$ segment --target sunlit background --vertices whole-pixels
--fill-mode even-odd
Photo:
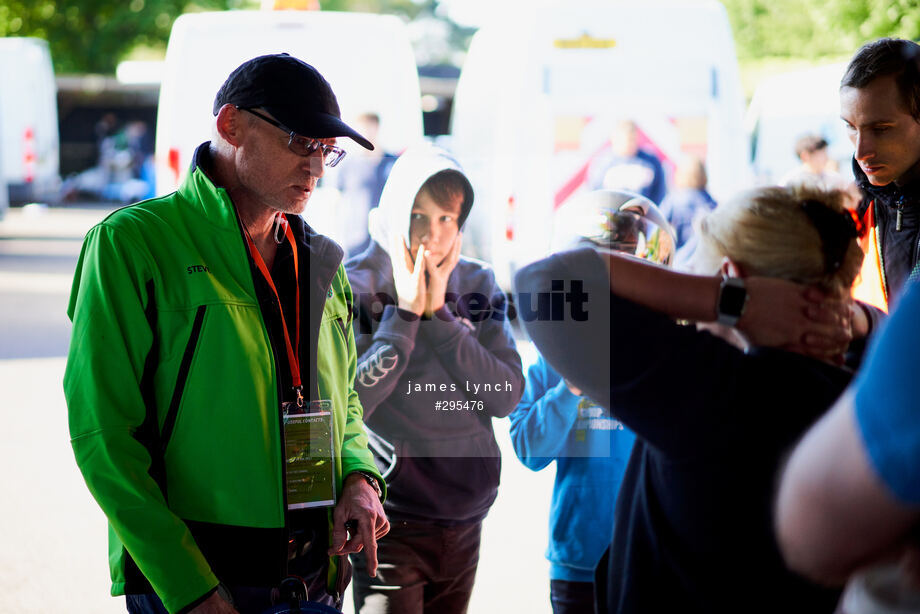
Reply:
[[[6,504],[0,508],[0,612],[123,612],[122,601],[107,597],[105,520],[83,485],[70,453],[61,381],[70,334],[65,312],[74,267],[84,232],[118,206],[173,190],[188,166],[192,148],[209,137],[213,94],[231,69],[253,55],[286,50],[314,64],[330,79],[348,122],[368,112],[379,115],[378,147],[395,156],[413,141],[425,139],[455,151],[474,184],[477,199],[464,236],[464,252],[490,262],[506,290],[515,269],[549,251],[554,215],[566,201],[586,189],[590,164],[610,147],[612,128],[624,118],[636,122],[640,145],[661,159],[671,189],[681,158],[695,156],[705,163],[711,194],[719,201],[741,188],[778,181],[798,165],[793,143],[806,132],[827,140],[830,167],[847,177],[852,150],[839,119],[836,90],[846,62],[860,44],[881,36],[920,37],[920,0],[726,0],[722,1],[474,0],[6,0],[0,4],[0,484]],[[500,495],[485,525],[482,558],[470,612],[549,612],[548,564],[543,560],[553,468],[534,474],[521,467],[509,445],[506,421],[494,421],[504,460]],[[306,214],[310,223],[347,246],[365,226],[341,173],[364,154],[345,142],[350,157],[325,177]],[[534,359],[533,347],[520,335],[519,346],[526,363]]]

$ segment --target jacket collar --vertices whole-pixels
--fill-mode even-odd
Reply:
[[[200,145],[195,151],[189,171],[178,190],[179,195],[192,207],[197,210],[210,222],[224,229],[238,229],[239,225],[234,207],[228,194],[224,188],[216,184],[208,174],[211,166],[210,141]]]
[[[872,198],[892,207],[900,196],[914,196],[920,194],[920,160],[901,177],[907,181],[900,185],[894,181],[884,186],[878,186],[872,185],[854,157],[851,162],[853,174],[858,187]]]
[[[342,262],[344,255],[343,249],[336,243],[327,237],[318,233],[304,221],[300,215],[289,215],[288,217],[292,232],[301,250],[305,250],[306,262],[309,266],[310,278],[316,281],[324,292],[328,290],[335,273]],[[303,261],[303,254],[300,261]]]

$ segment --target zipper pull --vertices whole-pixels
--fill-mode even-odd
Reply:
[[[295,406],[299,409],[303,408],[305,403],[304,397],[302,392],[303,388],[302,386],[298,386],[294,388],[296,397],[295,402]]]
[[[274,228],[274,232],[273,236],[275,243],[279,245],[283,243],[287,230],[288,222],[283,213],[279,212],[275,215]]]
[[[902,214],[904,203],[904,198],[905,197],[901,196],[898,201],[897,205],[896,226],[896,231],[902,231]]]

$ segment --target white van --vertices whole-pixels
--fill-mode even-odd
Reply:
[[[56,200],[60,186],[59,165],[59,132],[54,74],[48,45],[45,40],[34,38],[0,38],[0,154],[5,182],[9,187],[9,200],[13,202],[25,202],[41,200]]]
[[[244,61],[263,54],[286,52],[315,66],[331,85],[339,102],[344,120],[350,124],[361,113],[375,112],[381,119],[377,144],[387,151],[399,152],[423,136],[421,101],[416,65],[405,23],[393,16],[372,14],[285,10],[281,11],[235,11],[187,14],[175,20],[168,45],[159,102],[156,139],[157,193],[162,194],[175,190],[188,168],[195,148],[204,141],[211,139],[214,122],[212,107],[216,93],[229,74]],[[368,223],[365,221],[335,219],[337,191],[324,187],[314,194],[305,216],[316,229],[337,238],[343,224]],[[340,139],[340,145],[353,153],[358,146],[349,139]],[[328,169],[323,184],[332,185],[336,169]]]
[[[839,85],[848,63],[835,63],[785,73],[765,79],[757,85],[745,118],[745,127],[750,136],[751,146],[751,164],[758,184],[771,184],[782,180],[783,176],[801,164],[794,151],[796,139],[808,133],[819,133],[828,143],[828,155],[837,165],[841,175],[849,180],[853,177],[851,161],[854,151],[840,115]]]
[[[0,221],[2,221],[6,214],[9,208],[9,199],[8,194],[7,181],[3,173],[3,169],[2,150],[0,150]]]
[[[744,185],[748,177],[746,140],[742,127],[744,105],[732,35],[724,8],[715,1],[648,1],[639,3],[571,0],[539,3],[525,10],[498,16],[475,34],[458,83],[453,111],[452,146],[473,181],[477,201],[466,229],[465,251],[493,263],[499,283],[507,288],[514,269],[547,253],[555,210],[584,187],[588,165],[605,150],[617,121],[631,118],[638,126],[641,144],[655,151],[667,169],[684,153],[696,154],[706,161],[710,190],[718,200]]]

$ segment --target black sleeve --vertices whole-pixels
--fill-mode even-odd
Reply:
[[[527,332],[544,358],[563,377],[604,408],[610,408],[610,349],[609,286],[605,267],[597,254],[589,249],[562,253],[526,266],[515,275],[517,313]],[[564,301],[561,309],[554,309],[553,302],[565,298],[566,291],[572,295],[569,301]]]
[[[859,302],[859,305],[864,309],[869,321],[869,329],[867,337],[871,337],[879,328],[887,316],[885,312],[874,306],[865,303]]]
[[[745,385],[744,356],[740,350],[709,334],[674,322],[668,317],[611,294],[606,267],[594,250],[582,249],[557,255],[524,268],[515,276],[518,294],[550,291],[553,281],[562,280],[568,289],[574,281],[581,281],[586,293],[584,319],[579,321],[573,311],[567,311],[563,319],[525,321],[525,327],[546,360],[565,378],[603,406],[641,437],[656,446],[676,452],[697,450],[702,442],[734,423],[732,410],[738,388]]]
[[[853,339],[847,349],[845,356],[845,365],[854,371],[858,370],[861,364],[869,342],[875,333],[879,328],[887,316],[886,313],[874,306],[868,304],[858,300],[857,303],[863,310],[869,322],[869,330],[865,337]]]

